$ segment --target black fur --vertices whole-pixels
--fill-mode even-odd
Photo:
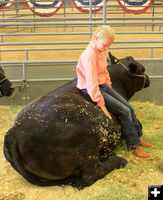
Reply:
[[[14,88],[13,90],[12,85],[11,83],[6,77],[4,73],[4,71],[0,65],[0,97],[6,96],[10,96],[13,92]]]
[[[14,169],[18,171],[23,177],[31,183],[42,186],[69,184],[80,186],[92,185],[95,181],[103,177],[108,173],[115,169],[123,167],[127,164],[126,160],[115,155],[113,151],[121,141],[121,129],[116,117],[112,115],[113,119],[111,120],[106,116],[100,108],[96,106],[93,102],[82,95],[81,91],[76,88],[76,78],[65,85],[35,100],[27,105],[18,115],[14,125],[8,132],[5,137],[4,144],[4,152],[6,159],[10,162]],[[136,79],[129,73],[123,69],[121,65],[117,64],[112,64],[109,68],[113,88],[126,98],[126,99],[140,89],[142,79]],[[129,69],[132,63],[137,65],[138,70],[143,66],[133,60],[124,58],[120,62],[126,62]],[[146,79],[146,86],[149,86],[149,79]],[[130,87],[132,80],[134,83],[134,88]]]

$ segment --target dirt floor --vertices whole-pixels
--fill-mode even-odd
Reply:
[[[136,101],[133,105],[136,109],[137,115],[143,124],[144,128],[144,136],[148,142],[149,141],[153,143],[153,148],[146,150],[153,156],[148,159],[141,159],[137,158],[127,151],[125,145],[119,150],[118,155],[127,159],[130,163],[131,167],[113,171],[103,178],[104,179],[99,180],[89,187],[87,187],[80,191],[70,186],[65,186],[61,187],[55,186],[42,188],[31,184],[27,182],[24,178],[17,173],[6,160],[3,154],[3,142],[4,136],[8,130],[8,129],[12,127],[15,118],[17,114],[21,109],[21,107],[0,106],[0,170],[0,200],[70,200],[120,200],[118,199],[127,200],[131,199],[140,200],[147,200],[147,191],[148,185],[159,185],[163,184],[163,174],[158,170],[157,166],[160,161],[163,154],[163,148],[161,147],[163,140],[162,136],[163,132],[163,126],[162,122],[163,118],[163,106],[157,106],[151,103],[136,103]],[[128,190],[131,191],[127,194]]]

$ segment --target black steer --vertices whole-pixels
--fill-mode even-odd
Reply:
[[[15,170],[16,170],[27,180],[31,183],[42,186],[66,184],[70,181],[79,180],[85,185],[90,185],[113,170],[123,167],[127,164],[126,160],[117,156],[112,153],[120,142],[121,138],[121,129],[115,117],[111,120],[105,115],[101,109],[89,100],[82,96],[81,91],[76,88],[76,78],[65,85],[43,96],[38,98],[27,105],[18,115],[14,125],[8,132],[5,137],[4,144],[4,154]],[[108,67],[113,85],[113,88],[118,91],[121,95],[127,99],[131,97],[136,92],[149,85],[149,80],[148,76],[144,74],[145,69],[141,64],[137,62],[131,57],[127,57],[118,61],[116,58],[110,55],[112,63],[117,62]]]
[[[11,82],[7,79],[1,66],[0,67],[0,97],[6,96],[10,96],[13,92],[14,89],[13,88]]]

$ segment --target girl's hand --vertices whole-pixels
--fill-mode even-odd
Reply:
[[[110,118],[111,119],[112,119],[111,115],[110,115],[105,106],[101,106],[102,111],[106,114],[106,116]]]

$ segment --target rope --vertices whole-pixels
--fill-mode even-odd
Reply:
[[[1,83],[6,80],[8,79],[5,77],[1,80],[0,79],[0,83]]]
[[[144,88],[146,80],[146,78],[145,74],[141,75],[134,75],[138,77],[143,77],[144,79],[143,85],[142,88]]]
[[[26,80],[24,80],[19,84],[15,84],[12,86],[14,89],[14,90],[10,96],[7,98],[11,99],[15,98],[14,97],[17,93],[19,89],[21,89],[25,88],[27,84],[28,84]]]

